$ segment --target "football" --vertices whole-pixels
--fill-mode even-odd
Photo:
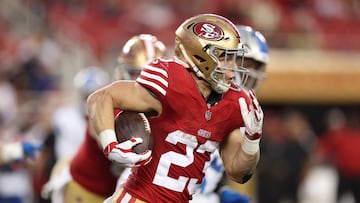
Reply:
[[[149,122],[145,115],[141,113],[129,111],[120,111],[115,117],[115,130],[118,142],[120,143],[133,138],[139,137],[143,139],[143,142],[133,147],[134,152],[139,154],[144,152],[148,149],[152,150],[153,143],[153,139]]]

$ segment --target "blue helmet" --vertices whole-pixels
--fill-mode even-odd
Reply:
[[[261,86],[266,77],[266,66],[269,60],[268,47],[265,39],[263,35],[249,26],[237,25],[237,28],[240,34],[241,42],[239,45],[247,50],[247,53],[244,54],[245,62],[247,58],[254,61],[258,64],[253,67],[245,67],[249,69],[248,78],[244,87],[248,89],[252,89],[255,91]]]
[[[106,85],[110,82],[110,77],[106,71],[99,67],[94,66],[90,66],[83,69],[82,69],[75,75],[74,80],[74,84],[75,88],[79,91],[79,93],[86,97],[96,90]]]
[[[244,57],[246,58],[250,58],[261,63],[267,64],[269,60],[268,47],[265,37],[259,32],[253,29],[252,27],[248,26],[241,25],[237,25],[236,27],[240,33],[240,37],[242,45],[248,49],[247,52]]]

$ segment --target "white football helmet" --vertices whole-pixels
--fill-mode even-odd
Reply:
[[[110,82],[110,77],[108,73],[101,68],[99,67],[94,66],[90,66],[81,70],[75,75],[74,80],[74,85],[83,98],[87,98],[91,93],[100,88],[106,85]]]
[[[118,58],[119,66],[116,71],[116,79],[136,79],[143,67],[150,62],[156,58],[160,57],[165,56],[166,48],[164,44],[154,36],[149,34],[142,34],[131,37],[125,44]]]
[[[242,60],[237,65],[235,59],[239,56],[243,57],[245,49],[239,48],[240,38],[238,31],[233,23],[221,16],[213,14],[201,14],[188,19],[179,26],[176,31],[176,40],[175,55],[181,60],[187,63],[192,70],[196,73],[197,77],[199,77],[210,83],[213,90],[219,94],[226,92],[230,89],[238,91],[243,87],[247,77],[248,70],[242,66]],[[235,75],[234,81],[230,84],[226,81],[225,74],[226,71],[232,71]],[[220,66],[220,61],[224,61],[224,65]],[[236,64],[236,67],[233,65],[231,64]]]
[[[252,27],[248,26],[240,25],[236,26],[240,34],[241,42],[240,46],[247,49],[247,52],[244,57],[245,57],[244,66],[250,70],[248,79],[245,85],[246,89],[254,89],[255,91],[259,88],[266,77],[266,66],[269,60],[268,48],[265,37],[258,31],[254,30]],[[249,62],[250,59],[254,62]]]

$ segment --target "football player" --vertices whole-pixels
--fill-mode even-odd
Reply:
[[[136,81],[117,81],[106,87],[98,90],[89,96],[88,101],[89,121],[98,137],[105,155],[108,159],[127,167],[133,167],[131,175],[118,191],[106,201],[113,202],[188,202],[202,181],[212,153],[218,149],[226,172],[231,179],[239,183],[244,183],[249,180],[254,172],[260,157],[259,144],[262,131],[263,113],[253,91],[246,91],[244,87],[249,70],[243,67],[243,57],[245,52],[245,48],[239,47],[240,39],[239,33],[234,24],[224,17],[213,14],[201,14],[185,20],[176,31],[175,59],[158,59],[144,67]],[[113,109],[121,109],[154,114],[157,116],[149,117],[154,141],[153,150],[138,155],[132,151],[132,147],[143,141],[139,137],[121,143],[117,142],[114,127]],[[240,133],[240,127],[245,127],[245,133]],[[242,59],[237,61],[238,56]]]
[[[241,35],[241,42],[240,46],[247,48],[247,52],[244,56],[244,66],[250,70],[248,79],[244,87],[249,90],[253,89],[256,92],[260,87],[266,77],[266,67],[269,61],[268,46],[265,37],[258,31],[249,26],[239,25],[236,26]],[[191,203],[200,202],[215,203],[219,202],[224,203],[242,203],[249,202],[250,198],[234,191],[224,185],[226,185],[226,178],[224,178],[224,167],[222,166],[222,162],[218,152],[212,154],[210,165],[206,172],[205,177],[197,193]]]
[[[136,35],[131,38],[126,42],[118,59],[118,66],[115,70],[115,80],[133,80],[137,78],[141,71],[144,66],[152,61],[153,59],[165,56],[166,52],[166,47],[162,41],[158,40],[156,36],[149,34],[139,34],[141,35]]]
[[[125,180],[129,172],[123,172],[124,167],[119,167],[117,164],[110,161],[105,157],[96,137],[91,131],[87,124],[85,139],[80,146],[79,150],[71,160],[67,163],[59,164],[54,168],[52,178],[55,181],[50,181],[44,189],[44,193],[52,192],[52,203],[60,202],[75,203],[82,202],[101,203],[115,191],[119,175],[122,173]],[[115,68],[115,79],[120,80],[136,78],[144,66],[155,58],[164,56],[166,50],[165,45],[154,36],[149,34],[141,34],[131,37],[125,44],[118,58],[118,67]],[[77,83],[79,87],[84,86],[90,82],[86,80],[86,77],[77,77]],[[116,110],[114,116],[120,111]],[[61,179],[59,173],[63,173]],[[120,184],[124,179],[120,179]],[[67,169],[63,169],[64,165]]]

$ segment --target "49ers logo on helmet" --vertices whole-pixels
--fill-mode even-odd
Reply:
[[[202,22],[197,24],[193,27],[193,32],[198,36],[204,39],[213,41],[217,41],[223,38],[224,34],[223,30],[218,26],[210,23],[206,23]]]

